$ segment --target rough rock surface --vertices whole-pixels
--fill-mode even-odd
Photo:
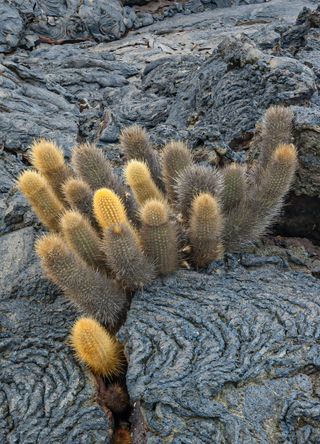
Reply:
[[[94,391],[84,370],[75,362],[65,341],[76,314],[56,289],[44,279],[32,247],[40,226],[25,200],[16,190],[15,181],[19,173],[28,166],[27,147],[37,137],[53,138],[64,147],[68,158],[72,145],[83,140],[95,141],[116,165],[122,164],[118,141],[121,128],[136,121],[148,128],[155,143],[160,144],[172,138],[187,138],[197,159],[216,165],[233,159],[241,161],[255,153],[249,147],[255,124],[269,104],[284,101],[293,105],[295,113],[295,141],[299,147],[300,167],[285,213],[277,227],[278,232],[296,236],[306,236],[319,243],[320,197],[319,169],[320,105],[318,90],[320,78],[319,9],[312,12],[318,2],[310,0],[273,0],[269,2],[244,0],[136,1],[42,1],[3,0],[0,4],[0,246],[2,265],[0,273],[1,293],[0,321],[1,351],[0,372],[1,378],[0,441],[14,443],[109,442],[110,422],[94,401]],[[245,270],[267,265],[293,267],[320,277],[320,262],[312,247],[300,248],[297,255],[287,243],[279,248],[267,247],[264,255],[253,252],[242,257],[244,282],[251,279]],[[135,369],[134,360],[145,359],[152,347],[151,341],[148,349],[132,350],[128,377],[131,394],[135,400],[141,395],[143,410],[151,427],[150,442],[160,435],[160,419],[168,395],[163,384],[165,397],[162,404],[160,393],[148,385],[145,391]],[[289,413],[281,413],[285,432],[290,438],[297,432],[296,442],[317,442],[317,430],[305,404],[288,401]],[[172,425],[185,427],[195,409],[204,429],[212,430],[212,412],[201,414],[199,404],[187,405],[171,403],[170,425],[162,424],[165,435]],[[195,281],[207,279],[201,274],[192,284],[190,275],[182,274],[182,286],[190,281],[195,306],[201,306]],[[143,320],[135,308],[144,296],[138,295],[126,331]],[[246,418],[239,422],[249,440],[239,437],[238,442],[254,442]],[[249,398],[249,385],[243,376],[243,392],[233,391],[230,402],[240,395]],[[172,302],[178,327],[184,325],[184,313]],[[237,407],[229,406],[225,418],[236,424]],[[260,374],[269,397],[271,385],[278,380]],[[297,288],[309,289],[312,277],[302,276]],[[252,326],[250,316],[264,312],[249,304],[247,326]],[[263,278],[269,271],[261,269],[256,275],[262,288],[269,285]],[[317,395],[308,393],[306,382],[296,383],[308,400]],[[288,288],[296,286],[297,275],[286,273]],[[223,404],[235,386],[228,384],[223,390]],[[217,394],[208,395],[203,385],[204,398],[210,407]],[[298,329],[291,339],[301,345],[303,340]],[[145,345],[144,336],[138,332],[135,341]],[[149,406],[145,393],[156,396]],[[307,371],[301,372],[303,382],[310,378]],[[275,271],[275,289],[278,284],[280,272]],[[290,321],[291,302],[286,302]],[[304,344],[301,354],[309,359]],[[151,414],[152,405],[156,407],[154,419]],[[229,279],[236,281],[238,270]],[[208,287],[208,298],[212,298],[212,290]],[[198,318],[200,328],[206,320]],[[218,421],[213,425],[222,433]],[[263,419],[257,419],[255,425],[262,424]],[[187,437],[174,442],[188,442]],[[189,343],[190,350],[197,345]],[[163,294],[165,287],[158,287]]]
[[[74,310],[56,288],[41,276],[40,266],[33,250],[35,230],[30,227],[4,235],[1,239],[0,252],[2,260],[2,269],[0,278],[1,298],[0,323],[0,347],[1,351],[0,362],[1,385],[0,390],[0,442],[29,444],[42,443],[109,443],[111,423],[97,404],[93,385],[89,382],[87,374],[81,366],[77,364],[67,343],[67,338],[76,314]]]
[[[253,3],[262,3],[266,0],[182,0],[174,2],[167,0],[101,0],[97,1],[83,0],[72,0],[68,2],[62,2],[58,0],[44,0],[37,2],[30,0],[2,0],[0,7],[1,26],[0,37],[0,51],[7,53],[20,46],[30,48],[42,42],[61,44],[70,41],[82,41],[89,40],[99,42],[107,42],[121,38],[128,29],[143,27],[163,18],[178,13],[188,14],[202,11],[208,8],[220,8]],[[149,3],[147,8],[138,8]]]
[[[320,399],[319,370],[320,366],[319,325],[320,308],[319,299],[320,282],[306,274],[267,267],[251,271],[238,268],[233,271],[223,272],[210,276],[189,271],[180,273],[137,294],[134,298],[126,325],[122,332],[129,360],[127,382],[132,401],[139,401],[146,428],[146,442],[152,444],[165,442],[198,444],[203,443],[318,443],[320,439]]]
[[[245,160],[255,125],[269,104],[284,103],[292,105],[295,112],[295,139],[300,155],[300,167],[287,210],[278,228],[283,234],[309,237],[319,242],[320,196],[319,167],[320,114],[319,95],[319,20],[320,10],[302,9],[303,4],[312,7],[313,1],[293,0],[288,8],[285,0],[272,0],[272,2],[221,9],[210,9],[215,4],[206,2],[206,11],[194,14],[178,14],[131,32],[120,40],[107,43],[103,40],[80,42],[75,36],[57,44],[39,42],[29,48],[25,43],[8,53],[0,46],[1,93],[0,100],[0,144],[5,149],[1,161],[8,162],[9,172],[4,164],[2,207],[7,221],[2,229],[6,232],[21,226],[21,220],[16,227],[12,222],[16,209],[20,215],[21,200],[12,187],[11,167],[16,156],[19,169],[26,162],[25,151],[32,140],[40,136],[54,138],[65,147],[67,156],[74,144],[83,140],[96,141],[114,161],[119,161],[118,139],[121,128],[136,121],[148,128],[155,142],[161,144],[172,138],[186,138],[200,159],[214,164],[231,160]],[[56,18],[63,21],[71,18],[77,2],[69,2],[67,14],[58,14]],[[23,24],[24,31],[34,23],[25,12]],[[29,3],[9,2],[11,8],[28,8]],[[102,20],[102,12],[98,13],[94,8],[95,3],[88,2],[89,6]],[[148,8],[154,14],[151,2],[140,8]],[[49,9],[58,6],[53,1]],[[112,5],[104,11],[114,10]],[[44,6],[40,13],[46,15]],[[11,35],[3,32],[8,40]],[[87,4],[82,1],[80,9]],[[84,22],[89,26],[91,19]]]

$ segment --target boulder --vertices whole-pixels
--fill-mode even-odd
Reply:
[[[239,266],[229,272],[218,266],[212,275],[182,271],[136,294],[133,300],[126,324],[121,331],[129,363],[127,377],[127,383],[132,402],[136,404],[136,417],[143,418],[145,440],[134,440],[151,444],[167,442],[176,443],[281,443],[317,443],[320,439],[320,392],[318,383],[320,362],[319,329],[319,300],[320,282],[305,273],[288,271],[275,266],[264,266],[248,271]]]

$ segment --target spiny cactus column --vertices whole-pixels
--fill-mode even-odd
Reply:
[[[207,193],[202,193],[195,197],[192,205],[190,225],[190,240],[192,248],[192,255],[194,264],[199,267],[203,267],[207,265],[212,261],[220,258],[223,253],[223,246],[221,242],[221,238],[223,227],[223,219],[218,201],[214,197]]]
[[[251,234],[256,221],[256,215],[252,214],[252,210],[249,205],[249,190],[250,188],[244,176],[242,167],[234,164],[224,169],[224,188],[221,197],[221,201],[223,210],[224,220],[223,238],[222,242],[226,251],[236,251],[239,247],[241,243],[247,243],[250,239]]]
[[[108,265],[113,272],[116,278],[126,287],[130,289],[135,289],[141,287],[152,280],[155,275],[154,267],[147,258],[143,255],[137,234],[128,224],[121,223],[123,224],[115,224],[105,231],[103,244],[106,257],[106,261]]]
[[[258,160],[262,167],[266,167],[268,162],[270,161],[273,153],[279,144],[290,144],[292,136],[292,127],[293,113],[291,109],[280,106],[271,106],[266,112],[263,119],[259,139],[260,145],[259,143],[260,154]]]
[[[294,176],[297,162],[297,152],[295,146],[291,144],[281,144],[276,149],[272,155],[270,160],[265,170],[260,182],[257,187],[253,187],[251,194],[251,205],[257,214],[266,215],[267,218],[266,223],[270,223],[274,215],[278,214],[279,208],[282,204],[284,196],[288,192]]]
[[[34,171],[24,171],[18,179],[17,183],[18,187],[28,200],[37,216],[44,225],[50,229],[56,231],[60,231],[60,218],[64,210],[64,206],[53,191],[46,179],[41,174]]]
[[[125,208],[120,198],[112,190],[105,188],[103,188],[96,191],[94,195],[93,204],[94,212],[96,219],[101,227],[104,229],[110,228],[109,227],[114,224],[128,223],[128,221]]]
[[[82,214],[88,217],[92,223],[96,221],[93,214],[93,192],[87,183],[80,179],[76,178],[71,178],[64,183],[63,187],[63,191],[66,200],[70,206],[74,210],[78,210]]]
[[[70,249],[89,265],[94,268],[98,268],[102,271],[106,269],[104,258],[101,248],[101,240],[87,219],[81,213],[74,211],[67,211],[64,215],[61,221],[62,233]]]
[[[253,163],[253,167],[250,172],[249,179],[251,184],[255,185],[259,184],[265,169],[275,150],[280,144],[290,144],[292,140],[292,129],[293,113],[291,109],[280,106],[273,106],[268,109],[263,117],[261,124],[257,125],[257,131],[251,143],[251,150],[249,155],[259,153],[258,157]]]
[[[149,199],[156,199],[163,200],[164,196],[163,195],[152,179],[150,172],[146,164],[140,161],[132,160],[127,165],[125,170],[125,174],[126,180],[132,191],[137,202],[142,205]]]
[[[178,264],[178,259],[177,236],[175,225],[169,218],[168,208],[164,202],[155,199],[153,200],[148,200],[141,212],[142,223],[141,234],[142,241],[145,254],[154,262],[156,270],[160,275],[166,275],[176,271]]]
[[[258,182],[249,187],[250,192],[246,200],[240,204],[236,210],[228,213],[223,237],[225,249],[229,251],[233,251],[239,248],[241,244],[245,244],[260,237],[278,214],[282,206],[284,197],[289,189],[293,179],[297,162],[297,154],[294,145],[280,145],[273,153],[271,159],[264,170],[261,170],[263,174]]]
[[[135,223],[137,223],[136,206],[131,194],[127,192],[126,188],[118,177],[114,174],[111,163],[106,159],[101,150],[91,144],[83,144],[74,149],[72,157],[72,163],[77,173],[90,187],[94,191],[95,191],[101,188],[107,188],[113,190],[121,199],[126,206],[127,212],[131,220]]]
[[[125,359],[123,351],[123,347],[116,337],[109,334],[95,319],[83,317],[78,320],[74,325],[70,337],[70,341],[73,348],[78,359],[86,364],[91,370],[95,374],[109,378],[121,375],[125,367]]]
[[[247,191],[246,169],[241,165],[233,163],[225,167],[222,171],[223,183],[223,188],[221,192],[221,201],[224,213],[227,213],[236,209],[238,205],[246,199]]]
[[[162,192],[164,189],[160,164],[157,152],[152,147],[150,139],[145,130],[140,125],[134,125],[122,130],[120,141],[125,153],[127,160],[137,160],[146,163],[153,179]]]
[[[162,155],[162,170],[167,193],[171,202],[174,202],[176,195],[175,188],[177,179],[184,169],[193,164],[192,156],[190,151],[184,143],[180,141],[171,141],[170,143],[166,144],[163,150]]]
[[[176,188],[178,208],[186,222],[189,218],[192,204],[194,197],[203,192],[205,193],[209,193],[214,196],[220,194],[222,187],[222,181],[221,174],[215,169],[208,167],[196,165],[191,165],[182,171],[178,178]]]
[[[105,275],[94,270],[73,255],[67,248],[62,238],[57,235],[48,235],[38,240],[36,248],[37,252],[41,259],[42,266],[49,278],[63,290],[68,297],[86,313],[101,322],[111,332],[117,331],[124,319],[128,306],[127,299],[121,288],[117,285],[115,281],[108,279]]]
[[[121,185],[118,179],[113,172],[112,166],[108,159],[103,154],[103,152],[92,144],[83,144],[74,148],[72,155],[72,163],[74,168],[77,173],[90,187],[94,191],[104,187],[112,189],[118,194],[122,192]]]
[[[63,151],[54,142],[43,139],[40,139],[34,143],[31,147],[30,157],[32,165],[46,178],[53,190],[62,201],[65,197],[62,188],[67,179],[73,176],[73,173],[70,167],[65,164]]]

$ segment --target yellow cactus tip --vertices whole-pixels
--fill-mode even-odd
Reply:
[[[280,144],[277,148],[274,153],[274,156],[275,160],[282,162],[291,163],[295,162],[297,157],[297,151],[294,145],[292,144]]]
[[[193,199],[193,206],[197,208],[198,211],[210,207],[211,211],[218,211],[218,203],[215,197],[213,196],[209,193],[201,193]]]
[[[93,201],[93,205],[94,213],[98,222],[102,228],[108,228],[112,225],[116,223],[122,223],[127,221],[126,211],[124,206],[119,196],[110,189],[103,188],[96,191],[94,195]]]
[[[27,196],[31,196],[38,192],[39,189],[47,186],[47,183],[45,179],[42,175],[35,171],[29,170],[22,172],[17,181],[17,185],[21,192]]]
[[[143,205],[148,199],[156,198],[160,200],[163,199],[163,195],[154,182],[151,176],[150,171],[148,167],[144,162],[136,160],[131,160],[127,165],[124,172],[124,175],[127,183],[130,187],[133,192],[135,198],[140,205]]]
[[[165,203],[157,199],[149,199],[146,203],[142,209],[141,213],[141,217],[144,223],[150,226],[158,226],[163,224],[168,221],[168,211]]]
[[[236,171],[238,168],[238,164],[236,162],[232,162],[229,166],[230,171]]]
[[[116,376],[120,375],[122,373],[125,361],[122,344],[117,339],[117,338],[111,335],[95,320],[91,318],[80,318],[74,325],[71,332],[70,340],[72,348],[73,348],[78,359],[86,364],[91,369],[93,373],[107,377]]]
[[[119,201],[122,203],[120,198],[113,190],[106,188],[101,188],[96,191],[94,195],[94,202],[95,200],[98,204],[105,201],[109,201],[113,203],[114,202]]]
[[[135,184],[138,184],[145,181],[145,180],[150,178],[151,180],[151,175],[150,171],[148,167],[145,162],[134,160],[132,160],[128,162],[128,163],[125,170],[125,176],[127,183],[131,186]]]
[[[61,248],[65,249],[64,243],[60,236],[56,234],[50,234],[43,236],[36,241],[35,248],[37,253],[40,257],[44,257],[49,255],[53,253],[57,248],[61,249]]]
[[[32,164],[40,171],[47,171],[56,169],[64,164],[64,155],[62,149],[54,142],[49,140],[43,139],[39,139],[31,144],[31,151],[30,155]]]

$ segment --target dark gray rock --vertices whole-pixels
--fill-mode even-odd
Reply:
[[[24,52],[4,59],[1,67],[4,75],[0,79],[3,92],[0,101],[0,143],[9,151],[25,150],[33,139],[40,137],[52,138],[65,147],[68,154],[71,147],[77,142],[79,129],[79,119],[85,127],[87,108],[91,111],[89,118],[91,122],[96,119],[99,125],[103,118],[103,109],[100,104],[104,91],[110,88],[117,88],[127,84],[129,78],[137,73],[137,68],[117,62],[112,55],[106,49],[102,49],[100,53],[96,53],[95,48],[87,45],[78,45],[74,56],[75,45],[66,45],[62,47],[57,46],[42,48],[33,51],[31,56]],[[84,131],[82,137],[89,136]]]
[[[1,255],[3,259],[1,278],[1,294],[7,299],[11,299],[30,298],[30,300],[37,298],[37,293],[41,297],[50,298],[54,296],[56,292],[56,288],[46,279],[42,275],[39,261],[36,257],[34,250],[34,244],[36,236],[35,230],[31,227],[27,227],[23,229],[9,233],[1,237]]]
[[[24,170],[26,166],[21,160],[21,156],[6,152],[1,152],[0,157],[0,235],[10,231],[32,225],[37,223],[37,219],[23,196],[19,193],[17,191],[15,184],[16,180],[20,173]]]
[[[300,154],[300,169],[283,221],[278,227],[279,232],[319,239],[319,58],[317,13],[305,11],[294,21],[304,5],[312,6],[312,0],[281,0],[244,6],[252,1],[233,2],[225,1],[148,2],[144,5],[122,6],[119,1],[79,2],[3,0],[0,6],[0,148],[1,283],[1,395],[0,424],[1,442],[48,443],[109,442],[110,424],[96,403],[88,376],[74,360],[65,342],[76,313],[43,276],[33,250],[34,240],[42,228],[25,200],[16,190],[15,179],[29,165],[26,149],[35,137],[53,138],[65,148],[67,158],[74,143],[93,140],[119,168],[122,164],[118,143],[120,130],[125,125],[139,123],[148,128],[155,143],[161,144],[172,138],[187,138],[198,160],[215,164],[230,160],[244,160],[256,122],[268,104],[284,100],[293,105],[295,113],[295,138]],[[261,254],[254,249],[240,255],[226,257],[230,275],[221,275],[221,263],[213,263],[209,269],[215,277],[183,273],[135,299],[125,332],[133,334],[128,350],[132,358],[129,374],[130,391],[135,400],[141,399],[141,411],[137,411],[135,427],[141,435],[142,412],[150,425],[149,442],[159,442],[181,429],[181,437],[172,442],[212,442],[212,434],[226,443],[239,435],[238,442],[279,442],[278,437],[287,442],[317,442],[318,388],[313,383],[316,378],[311,356],[317,357],[312,329],[318,312],[314,301],[309,300],[318,286],[315,280],[300,273],[308,270],[319,277],[320,263],[318,250],[308,254],[301,248],[266,246]],[[226,303],[229,299],[236,302],[228,309],[236,324],[214,327],[219,315],[228,316]],[[276,301],[273,314],[255,297],[267,293],[270,302]],[[182,365],[170,368],[170,346]],[[164,304],[160,297],[176,290],[177,296]],[[289,289],[293,293],[284,303],[280,313],[279,300]],[[297,298],[300,290],[305,294],[305,315]],[[211,303],[205,314],[201,297],[204,293]],[[213,282],[217,287],[217,303],[210,288]],[[184,340],[177,349],[172,334]],[[267,402],[271,407],[270,417],[262,411]],[[221,9],[214,8],[240,3],[241,7]],[[256,426],[258,441],[250,428],[251,421]],[[281,326],[279,312],[285,320],[287,332]],[[285,348],[295,362],[281,355]],[[269,418],[277,418],[278,432]],[[235,345],[236,330],[241,336],[239,344]],[[240,307],[245,309],[242,329]],[[143,362],[148,372],[138,373]],[[310,309],[309,332],[305,332]],[[250,349],[249,338],[257,336]],[[281,351],[273,356],[272,347]],[[215,361],[221,362],[220,373]],[[267,321],[263,331],[263,315]]]
[[[101,408],[96,403],[94,390],[83,368],[75,362],[72,352],[67,343],[67,337],[75,317],[75,312],[52,284],[42,276],[39,263],[33,251],[35,231],[30,227],[2,236],[0,246],[2,265],[0,288],[1,303],[0,318],[1,329],[0,336],[1,351],[0,366],[1,381],[0,396],[1,401],[0,414],[0,442],[5,443],[84,443],[109,443],[110,423]]]
[[[273,104],[289,104],[312,103],[317,93],[316,77],[312,70],[300,62],[290,57],[275,57],[261,51],[252,40],[244,35],[236,35],[222,41],[211,57],[196,72],[192,72],[178,91],[176,99],[171,108],[166,124],[172,126],[178,130],[188,128],[191,140],[201,141],[204,135],[208,141],[213,139],[210,130],[219,133],[219,137],[237,150],[237,145],[251,137],[257,121],[266,108]]]
[[[0,4],[0,15],[1,19],[0,38],[0,53],[5,52],[9,52],[17,47],[20,41],[22,35],[23,29],[23,21],[18,11],[12,4],[5,1]]]
[[[2,65],[0,60],[0,66],[3,74],[0,79],[1,90],[0,111],[1,124],[0,125],[0,143],[9,151],[25,150],[32,140],[38,137],[43,137],[54,138],[60,143],[65,143],[67,147],[73,145],[76,139],[77,131],[77,125],[76,121],[77,111],[75,105],[69,102],[60,94],[44,87],[44,81],[43,77],[27,67],[17,65],[6,61]]]
[[[201,3],[205,5],[212,5],[213,8],[221,8],[225,7],[236,6],[240,4],[241,4],[263,3],[267,0],[201,0],[200,4]],[[155,1],[153,0],[122,0],[122,4],[131,6],[140,5],[145,5],[149,3],[153,3]],[[193,2],[192,1],[185,1],[180,2],[182,3],[186,3],[188,7]],[[164,4],[167,1],[163,1]]]
[[[131,6],[138,5],[144,5],[148,3],[151,3],[149,2],[153,0],[122,0],[122,4],[125,5]]]
[[[127,382],[132,401],[138,401],[144,419],[148,443],[259,443],[283,442],[298,443],[318,443],[320,439],[320,395],[318,382],[320,361],[319,334],[319,296],[320,286],[318,281],[307,274],[282,270],[275,267],[265,267],[249,272],[238,267],[232,272],[220,271],[213,276],[191,272],[181,272],[136,294],[133,300],[127,322],[122,331],[129,363]]]
[[[1,26],[0,35],[0,52],[8,53],[18,47],[32,48],[42,42],[61,44],[69,42],[86,41],[107,42],[119,39],[124,35],[128,28],[138,28],[149,25],[155,20],[161,20],[165,17],[181,12],[187,14],[199,12],[207,8],[227,7],[242,4],[260,3],[265,0],[203,0],[179,1],[175,2],[164,0],[159,1],[138,0],[134,1],[106,0],[93,1],[89,0],[62,2],[58,0],[44,0],[37,2],[30,0],[2,0],[0,7]],[[132,20],[128,20],[128,10],[132,6],[142,6],[151,3],[150,8],[136,13],[132,9]],[[123,6],[127,8],[126,12]]]
[[[121,3],[117,0],[100,0],[99,2],[70,0],[70,2],[62,2],[58,0],[45,0],[37,3],[31,0],[3,0],[1,7],[1,19],[4,24],[0,34],[0,52],[8,52],[18,46],[32,47],[42,42],[62,43],[70,41],[80,41],[84,40],[107,41],[118,39],[125,33],[126,29],[123,19],[123,9]]]

